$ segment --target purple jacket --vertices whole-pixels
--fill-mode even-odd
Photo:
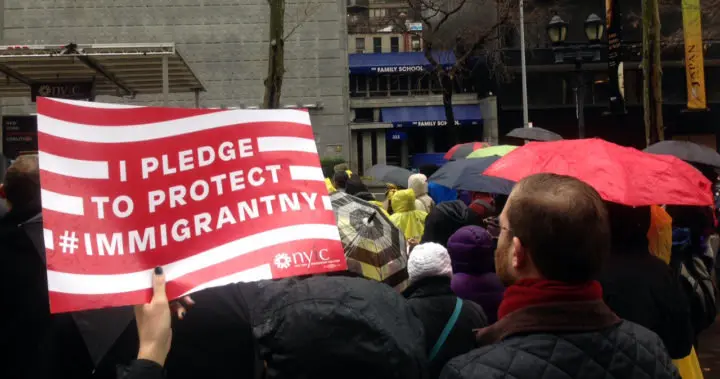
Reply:
[[[505,288],[498,277],[495,273],[490,273],[478,275],[474,275],[463,273],[455,273],[452,278],[451,287],[454,293],[459,297],[463,299],[472,301],[481,306],[484,310],[490,324],[497,322],[497,314],[499,305],[503,298]]]
[[[505,288],[496,274],[494,266],[494,258],[495,242],[489,232],[480,226],[466,226],[459,229],[448,239],[447,248],[452,261],[453,275],[451,286],[453,291],[457,296],[474,302],[482,306],[491,324],[497,320],[497,312],[499,305],[503,298]]]

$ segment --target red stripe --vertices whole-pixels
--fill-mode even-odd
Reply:
[[[38,114],[63,121],[81,124],[100,126],[129,126],[176,120],[184,118],[220,112],[227,112],[227,110],[217,109],[173,108],[150,107],[130,108],[96,108],[76,106],[46,98],[38,98],[37,103]]]
[[[39,149],[44,152],[75,159],[103,161],[124,159],[130,161],[131,157],[135,159],[166,154],[172,154],[176,156],[178,152],[203,146],[219,147],[225,141],[236,142],[240,139],[247,138],[252,139],[255,153],[257,154],[257,137],[282,136],[314,139],[313,129],[305,125],[290,123],[267,122],[212,129],[154,140],[126,143],[91,143],[64,139],[41,132],[38,133]]]
[[[210,180],[215,176],[225,174],[227,178],[221,181],[226,196],[230,188],[229,178],[231,173],[242,171],[242,175],[238,173],[232,175],[244,177],[245,189],[235,193],[248,198],[265,192],[284,191],[294,188],[293,180],[290,175],[289,166],[319,166],[319,157],[313,153],[294,152],[290,155],[286,152],[261,153],[254,157],[225,162],[215,163],[207,167],[196,168],[183,172],[178,172],[165,176],[161,176],[162,167],[150,174],[149,180],[143,180],[139,165],[132,166],[130,162],[139,160],[128,160],[128,182],[120,182],[116,179],[120,174],[119,162],[110,162],[109,168],[111,180],[85,179],[69,177],[47,171],[41,169],[41,184],[44,189],[68,195],[84,197],[86,206],[92,204],[89,199],[93,196],[103,196],[114,197],[125,194],[132,197],[135,202],[140,202],[147,210],[147,193],[156,190],[163,190],[167,192],[170,187],[184,184],[188,189],[196,180],[203,180],[211,184],[211,199],[217,191],[217,185]],[[253,187],[250,183],[248,177],[250,170],[257,167],[264,171],[260,175],[266,182],[260,187]],[[272,172],[266,166],[279,165],[277,172],[278,183],[273,182]],[[324,187],[314,185],[317,181],[301,181],[302,188],[310,187],[320,189]],[[176,157],[175,162],[171,163],[172,168],[178,169]]]
[[[170,233],[173,225],[179,218],[169,218],[157,224],[143,223],[145,227],[155,226],[156,249],[130,254],[127,231],[135,229],[141,231],[140,238],[144,235],[144,228],[125,227],[114,227],[110,225],[98,226],[97,223],[86,225],[79,223],[63,223],[49,215],[44,225],[53,230],[55,241],[54,250],[47,250],[48,268],[57,271],[75,273],[91,272],[95,274],[113,274],[143,270],[189,257],[236,240],[269,230],[301,224],[322,224],[335,226],[336,222],[332,211],[321,210],[311,211],[305,205],[301,211],[277,212],[270,216],[265,215],[260,211],[260,217],[223,225],[220,229],[216,229],[218,212],[211,208],[206,209],[211,218],[210,233],[200,229],[200,234],[196,235],[193,218],[187,216],[191,237],[179,242],[175,241]],[[124,256],[99,256],[97,238],[93,239],[95,233],[110,233],[124,230],[123,237]],[[62,252],[62,248],[59,244],[60,238],[66,231],[77,232],[78,249],[72,254]],[[168,246],[161,246],[160,224],[167,224]],[[87,255],[83,233],[90,233],[93,256]],[[179,229],[179,234],[184,230]],[[108,239],[113,237],[108,235]]]
[[[342,246],[339,241],[315,240],[307,240],[278,245],[250,253],[216,265],[186,275],[171,282],[167,283],[166,290],[168,296],[171,300],[198,286],[215,279],[265,264],[270,264],[277,253],[301,250],[308,251],[314,249],[329,248],[328,256],[335,260],[340,259],[341,265],[331,270],[346,270]],[[118,294],[96,295],[80,295],[49,292],[52,313],[58,313],[74,311],[92,308],[111,307],[136,304],[140,298],[148,302],[151,296],[151,290],[143,290]],[[273,267],[273,277],[277,278],[289,275],[297,275],[298,269],[293,268],[281,271]],[[308,274],[327,272],[327,267],[321,266],[311,266],[310,268],[301,272]]]

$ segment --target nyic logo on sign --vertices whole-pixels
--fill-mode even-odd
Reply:
[[[284,270],[293,267],[310,267],[315,265],[324,264],[332,259],[328,255],[328,249],[322,249],[320,250],[298,251],[290,253],[280,253],[275,256],[272,263],[279,269]]]

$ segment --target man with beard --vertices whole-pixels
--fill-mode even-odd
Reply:
[[[515,186],[500,217],[501,231],[495,256],[496,271],[507,288],[498,311],[498,322],[477,332],[477,343],[482,347],[448,362],[440,378],[546,378],[551,377],[574,378],[680,378],[660,338],[649,330],[618,318],[603,302],[601,286],[595,279],[610,248],[610,230],[606,208],[598,193],[588,185],[574,178],[550,174],[538,174],[523,179]]]

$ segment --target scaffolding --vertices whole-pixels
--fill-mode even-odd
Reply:
[[[199,93],[205,91],[205,87],[176,48],[175,43],[121,44],[79,44],[71,43],[66,45],[16,45],[0,46],[0,98],[11,97],[31,97],[31,85],[39,83],[80,82],[93,82],[94,95],[106,95],[132,98],[137,95],[150,94],[162,94],[165,105],[169,103],[169,94],[174,93],[191,92],[195,93],[196,107],[199,103]]]

